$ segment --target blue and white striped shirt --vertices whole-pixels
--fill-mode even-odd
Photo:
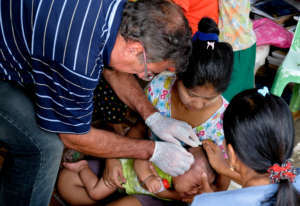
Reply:
[[[23,86],[33,84],[35,89],[37,121],[41,128],[55,133],[86,133],[90,128],[93,106],[93,92],[99,80],[104,65],[109,65],[110,55],[114,45],[121,21],[123,8],[126,1],[122,0],[0,0],[0,79],[14,81]]]

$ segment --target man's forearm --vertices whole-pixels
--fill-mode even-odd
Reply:
[[[88,133],[84,134],[58,134],[66,146],[89,155],[105,158],[125,158],[148,159],[151,157],[154,150],[154,141],[136,139],[124,137],[108,131],[104,130],[97,129],[92,127]]]
[[[104,69],[103,74],[105,78],[121,100],[126,104],[132,109],[136,111],[141,115],[144,120],[153,113],[157,111],[156,110],[151,103],[150,103],[145,95],[143,90],[136,79],[132,74],[124,73],[113,70]]]

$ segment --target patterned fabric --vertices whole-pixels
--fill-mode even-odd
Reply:
[[[243,50],[239,50],[234,52],[234,60],[233,69],[228,87],[222,95],[227,101],[231,101],[232,98],[237,94],[247,89],[254,88],[254,70],[256,54],[256,44],[253,44],[252,46],[248,48]]]
[[[122,165],[123,173],[124,176],[126,180],[126,182],[123,186],[127,194],[143,194],[148,195],[155,196],[155,194],[151,193],[142,187],[141,186],[140,181],[139,181],[134,169],[134,160],[132,159],[120,159]],[[166,179],[169,183],[172,188],[172,177],[169,175],[165,173],[157,167],[155,165],[155,169],[157,173],[162,179]]]
[[[254,44],[256,40],[255,34],[253,30],[252,23],[249,16],[250,12],[250,0],[219,0],[219,24],[220,33],[219,37],[220,41],[224,41],[230,43],[232,46],[234,51],[241,50],[248,48]]]
[[[261,19],[254,20],[253,25],[257,40],[256,44],[258,45],[256,46],[266,45],[270,45],[281,48],[289,48],[291,45],[293,38],[293,33],[287,30],[287,29],[268,18],[259,18]]]
[[[107,122],[115,123],[119,123],[124,122],[125,119],[128,114],[128,106],[121,101],[108,83],[104,78],[101,78],[97,87],[94,92],[94,105],[93,120],[99,120]]]
[[[171,117],[171,90],[176,79],[176,74],[169,72],[163,72],[158,75],[149,83],[145,89],[146,95],[149,100],[162,115],[169,117]],[[228,104],[228,103],[222,96],[223,102],[221,107],[205,122],[197,127],[193,128],[200,140],[209,139],[213,141],[218,145],[222,145],[224,139],[223,126],[223,114]],[[151,139],[157,140],[158,138],[153,133]]]
[[[93,92],[98,83],[104,65],[108,65],[110,57],[121,21],[123,7],[126,0],[91,0],[79,1],[67,0],[63,1],[27,0],[16,1],[12,0],[0,0],[0,80],[7,80],[14,81],[22,85],[35,85],[37,121],[40,127],[51,132],[62,133],[86,133],[90,128],[93,109]]]

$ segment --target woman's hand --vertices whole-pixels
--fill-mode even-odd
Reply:
[[[210,165],[220,174],[223,174],[224,171],[228,171],[229,168],[230,170],[230,167],[227,161],[224,157],[224,154],[220,147],[211,141],[209,140],[205,140],[201,143],[203,143],[203,147],[205,150],[207,154]]]
[[[236,171],[235,171],[224,157],[224,154],[220,147],[216,145],[212,142],[208,140],[204,140],[206,141],[203,141],[203,147],[206,151],[210,165],[214,168],[219,175],[223,175],[233,180],[239,184],[241,184],[241,178],[240,174]]]
[[[117,188],[115,187],[122,188],[122,184],[126,182],[126,179],[124,178],[122,168],[121,163],[119,159],[106,159],[105,169],[103,175],[104,184],[108,187],[113,188]]]

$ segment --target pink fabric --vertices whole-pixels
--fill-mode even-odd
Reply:
[[[255,32],[257,40],[257,46],[264,45],[270,45],[275,46],[281,48],[289,48],[292,42],[293,37],[293,33],[288,31],[283,27],[278,24],[267,18],[262,18],[260,19],[254,20],[253,24],[253,28]]]

